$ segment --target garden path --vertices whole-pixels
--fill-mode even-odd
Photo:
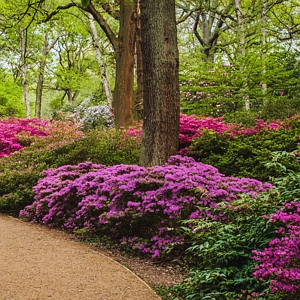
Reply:
[[[67,234],[32,224],[4,215],[0,215],[0,300],[95,300],[156,300],[161,299],[151,289],[148,285],[130,271],[115,261],[83,244],[69,238]]]

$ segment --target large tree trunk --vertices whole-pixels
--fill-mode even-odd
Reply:
[[[179,60],[177,41],[177,35],[175,15],[175,0],[140,0],[141,20],[142,45],[144,92],[144,117],[140,164],[144,166],[161,165],[165,163],[171,155],[176,155],[178,151],[179,129],[179,115],[180,111],[179,100],[179,80],[178,76]]]
[[[24,31],[23,27],[20,26],[19,31],[20,36],[20,40],[21,66],[21,74],[22,82],[23,94],[26,112],[26,118],[30,118],[30,104],[28,86],[27,77],[27,73],[26,54],[26,49],[25,40]]]
[[[115,121],[115,125],[117,128],[130,125],[133,123],[133,116],[132,109],[133,97],[134,75],[134,64],[135,42],[136,17],[137,5],[136,0],[120,0],[120,26],[117,46],[115,50],[116,68],[116,79],[115,83],[113,107]]]
[[[102,56],[99,47],[99,40],[96,28],[94,23],[94,19],[91,13],[90,12],[88,16],[89,20],[94,49],[95,54],[99,67],[102,83],[103,87],[105,91],[108,102],[108,104],[112,111],[113,100],[113,96],[107,79],[105,67],[103,63]]]

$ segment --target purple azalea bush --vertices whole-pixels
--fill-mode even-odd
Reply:
[[[284,203],[283,209],[278,211],[270,216],[270,222],[281,225],[279,229],[276,232],[283,237],[277,238],[269,242],[269,247],[261,251],[252,251],[256,255],[252,258],[261,263],[255,267],[254,277],[255,277],[261,281],[264,280],[270,280],[270,288],[272,293],[283,291],[289,293],[300,293],[300,202]]]
[[[224,220],[225,216],[218,213],[215,208],[219,202],[237,199],[240,195],[245,193],[253,197],[257,197],[259,193],[270,189],[271,185],[253,179],[228,177],[218,172],[216,168],[193,160],[189,157],[173,156],[165,165],[146,168],[135,165],[122,165],[107,166],[88,163],[84,163],[74,166],[68,165],[55,169],[50,169],[43,172],[43,177],[34,188],[35,196],[35,202],[20,212],[20,216],[35,221],[72,230],[83,230],[100,234],[104,234],[114,239],[119,239],[122,244],[133,249],[158,257],[165,252],[169,251],[174,247],[185,243],[180,232],[181,221],[193,218],[209,218],[213,220]]]

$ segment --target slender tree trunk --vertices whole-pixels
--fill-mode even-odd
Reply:
[[[135,105],[136,111],[140,112],[137,115],[142,118],[143,104],[143,76],[142,59],[141,38],[141,32],[140,15],[139,2],[138,4],[137,20],[136,29],[136,71],[137,89],[136,94]]]
[[[44,82],[44,76],[46,64],[46,60],[49,53],[56,43],[58,39],[58,37],[53,40],[51,44],[49,44],[48,37],[48,33],[47,31],[45,32],[44,47],[43,56],[40,61],[39,64],[39,73],[36,91],[35,113],[35,117],[41,118],[42,98]]]
[[[113,96],[107,79],[105,67],[103,63],[102,56],[99,47],[99,40],[96,28],[92,14],[89,13],[88,15],[93,43],[95,55],[98,63],[102,82],[103,87],[105,91],[108,102],[108,104],[112,111],[113,100]]]
[[[144,117],[140,164],[144,166],[161,165],[168,161],[169,157],[178,153],[179,130],[179,115],[180,111],[179,100],[179,80],[178,76],[179,60],[177,41],[177,35],[175,15],[175,0],[140,0],[141,20],[142,45],[144,92]]]
[[[262,78],[263,76],[262,89],[263,95],[266,95],[267,93],[266,75],[266,22],[267,4],[268,6],[267,0],[264,0],[263,4],[262,15],[262,30],[261,28],[262,34],[262,65]]]
[[[249,111],[250,109],[250,104],[248,90],[247,73],[246,75],[247,70],[246,61],[246,48],[245,29],[244,18],[241,7],[240,0],[235,0],[236,12],[237,16],[238,28],[238,34],[240,41],[240,46],[239,44],[241,59],[240,68],[242,75],[242,90],[245,106],[245,110]]]
[[[70,88],[68,91],[67,89],[68,103],[68,104],[72,104],[73,100],[72,90],[71,92]]]
[[[35,112],[35,117],[40,118],[41,118],[41,112],[42,100],[42,96],[44,81],[44,74],[46,63],[45,59],[40,62],[39,70],[38,83],[37,81],[36,93]]]
[[[22,82],[23,94],[26,112],[26,118],[30,118],[30,104],[28,86],[27,77],[27,73],[26,54],[26,49],[24,33],[24,29],[21,27],[19,27],[20,40],[21,64],[21,74]]]
[[[116,68],[116,79],[115,83],[113,107],[115,122],[115,126],[118,128],[130,125],[133,123],[133,115],[132,111],[133,101],[134,71],[135,36],[137,3],[136,0],[120,0],[120,24],[118,40],[119,40],[117,47],[115,50]]]

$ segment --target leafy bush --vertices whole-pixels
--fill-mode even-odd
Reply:
[[[274,175],[274,170],[268,170],[264,165],[270,158],[271,152],[278,151],[282,151],[291,152],[296,150],[299,142],[300,128],[300,121],[299,117],[295,117],[283,122],[275,122],[268,124],[261,121],[255,126],[250,128],[241,128],[237,130],[234,129],[230,131],[220,132],[209,130],[201,132],[200,136],[194,139],[189,149],[190,155],[198,161],[210,164],[218,168],[221,173],[234,176],[255,178],[264,181],[268,181],[270,176],[276,177],[276,172]],[[288,167],[293,170],[300,170],[299,164],[292,159],[289,163]]]
[[[53,115],[53,119],[58,120],[63,116],[70,120],[76,120],[76,122],[80,123],[80,128],[85,131],[89,131],[95,129],[99,129],[110,128],[114,126],[114,122],[113,115],[111,111],[110,107],[105,104],[98,105],[92,105],[93,101],[92,97],[88,97],[82,101],[79,105],[68,105],[62,108],[58,111],[55,111]]]
[[[192,140],[196,138],[200,135],[203,130],[211,130],[217,132],[224,132],[230,130],[236,129],[240,127],[239,125],[229,123],[227,124],[222,121],[222,117],[218,118],[214,118],[206,117],[208,118],[198,117],[194,115],[188,116],[180,113],[179,143],[179,154],[185,154],[187,149],[186,148],[191,145]],[[136,124],[136,126],[128,128],[129,129],[124,130],[125,134],[131,136],[137,140],[141,140],[142,132],[142,124]]]
[[[269,190],[271,185],[262,183],[256,180],[243,178],[226,177],[211,166],[196,162],[191,158],[186,157],[174,156],[165,165],[148,168],[141,167],[134,165],[116,165],[109,167],[87,163],[82,163],[76,166],[64,166],[57,169],[50,169],[43,172],[43,177],[34,188],[35,194],[35,202],[24,209],[20,214],[23,217],[40,222],[73,230],[82,230],[93,233],[109,236],[113,239],[117,239],[125,246],[145,253],[149,253],[154,257],[158,257],[163,253],[170,252],[175,246],[184,242],[181,234],[180,221],[192,218],[210,218],[216,221],[222,221],[227,217],[214,209],[224,202],[229,202],[237,199],[244,193],[254,198],[262,191]]]
[[[226,217],[226,220],[218,221],[208,218],[184,221],[185,238],[191,241],[191,245],[187,250],[187,254],[186,258],[190,263],[190,267],[189,274],[181,285],[175,286],[170,293],[182,299],[255,299],[253,295],[264,293],[268,286],[267,284],[257,282],[253,276],[255,263],[252,259],[252,249],[263,249],[274,236],[274,228],[262,216],[275,211],[276,207],[271,197],[265,196],[252,199],[246,196],[230,202],[225,202],[215,207],[216,212]]]
[[[92,161],[96,163],[101,163],[109,165],[118,164],[124,162],[130,164],[138,162],[139,152],[139,145],[135,140],[128,137],[115,130],[93,131],[84,135],[73,122],[59,121],[55,121],[50,123],[47,129],[48,135],[44,137],[34,137],[23,136],[21,142],[30,144],[8,157],[2,157],[0,167],[0,211],[16,214],[27,205],[33,202],[33,197],[32,188],[41,176],[42,171],[49,168],[54,168],[68,164],[77,164],[84,161]],[[27,141],[30,137],[30,142]]]
[[[278,169],[279,174],[281,171],[281,176],[272,180],[278,187],[273,191],[278,195],[277,200],[281,206],[276,212],[267,217],[269,223],[276,225],[276,229],[277,237],[273,240],[269,244],[263,251],[252,251],[256,255],[252,258],[261,263],[255,267],[254,276],[261,281],[268,281],[270,291],[286,299],[298,299],[300,295],[300,219],[299,215],[300,209],[300,172],[296,173],[288,169],[282,162],[282,158],[286,161],[287,156],[292,156],[299,164],[299,151],[292,154],[284,153],[274,153],[272,161],[267,166],[272,169]],[[292,293],[291,297],[288,296]]]

